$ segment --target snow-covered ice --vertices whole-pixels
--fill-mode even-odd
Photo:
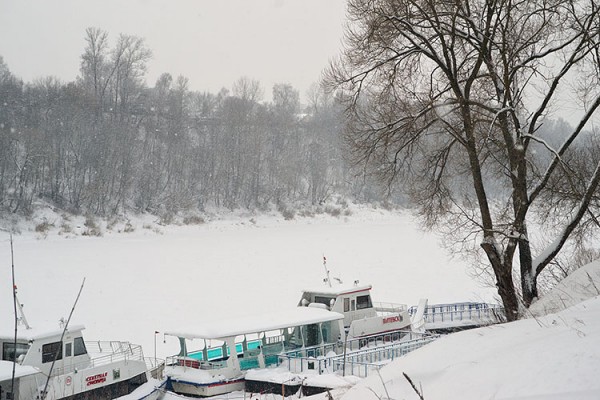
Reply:
[[[348,282],[359,279],[362,284],[372,283],[374,300],[414,304],[423,296],[433,303],[472,301],[493,302],[494,290],[480,286],[468,276],[465,264],[458,259],[450,261],[434,235],[419,232],[409,214],[377,210],[357,210],[352,216],[337,218],[320,216],[316,218],[287,221],[273,216],[229,218],[197,226],[161,227],[162,235],[138,225],[133,233],[109,234],[99,238],[81,237],[66,239],[51,233],[43,240],[32,232],[14,237],[16,275],[19,294],[31,325],[57,327],[59,318],[68,316],[82,279],[86,276],[86,284],[72,320],[72,324],[86,324],[86,339],[126,340],[143,345],[146,356],[153,356],[156,343],[158,358],[178,352],[177,340],[168,336],[164,344],[162,332],[200,325],[205,321],[282,310],[296,305],[302,289],[320,283],[323,278],[322,256],[326,255],[333,276],[340,276]],[[569,399],[599,399],[600,393],[600,300],[597,296],[600,278],[600,263],[594,263],[574,274],[536,304],[535,318],[449,335],[381,368],[381,377],[375,374],[350,389],[337,389],[335,399],[353,400],[375,398],[418,399],[402,373],[406,373],[424,393],[426,399]],[[12,304],[10,274],[10,250],[7,234],[0,234],[0,257],[6,267],[0,270],[0,327],[12,326]]]
[[[460,260],[450,260],[435,235],[419,232],[409,213],[357,208],[351,216],[337,218],[323,215],[286,221],[280,216],[236,216],[200,225],[160,227],[161,235],[134,222],[135,231],[131,233],[106,234],[102,237],[76,237],[67,239],[52,232],[43,240],[35,232],[14,236],[15,269],[19,297],[31,326],[58,328],[58,319],[68,316],[84,276],[87,281],[70,323],[86,325],[85,340],[126,340],[142,345],[146,356],[153,357],[155,340],[158,358],[176,354],[179,349],[176,338],[167,337],[164,344],[162,332],[185,330],[206,321],[288,309],[297,305],[302,289],[318,285],[325,276],[321,258],[326,255],[328,268],[349,283],[357,279],[363,284],[373,284],[373,300],[416,304],[421,297],[428,297],[430,302],[493,301],[494,291],[471,280]],[[10,249],[8,234],[0,231],[0,259],[5,267],[0,270],[0,325],[12,326],[12,300],[10,270]]]

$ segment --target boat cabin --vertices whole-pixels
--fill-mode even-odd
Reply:
[[[331,287],[324,286],[303,291],[302,296],[299,302],[298,306],[320,306],[328,310],[340,313],[344,315],[344,326],[348,328],[353,320],[376,315],[376,311],[372,302],[370,292],[373,286],[369,285],[357,286],[359,285],[338,285]]]
[[[13,332],[0,333],[1,364],[12,365],[25,372],[33,369],[36,373],[28,373],[19,378],[18,387],[16,387],[14,400],[37,398],[29,392],[34,391],[46,390],[46,399],[51,400],[66,398],[112,398],[131,393],[135,388],[147,381],[148,374],[141,347],[127,342],[110,341],[84,342],[82,333],[84,326],[70,326],[66,330],[60,329],[50,330],[29,329],[18,330],[16,343]],[[5,382],[0,384],[4,393],[7,391]],[[6,400],[1,395],[0,400]]]
[[[344,326],[350,337],[357,337],[381,333],[394,330],[409,329],[412,324],[405,305],[395,304],[380,304],[374,305],[371,298],[372,285],[360,285],[356,282],[352,285],[343,285],[323,286],[303,291],[302,296],[298,304],[299,307],[320,307],[324,309],[342,314],[344,318]]]
[[[36,367],[47,376],[54,360],[53,375],[71,371],[76,367],[80,369],[88,367],[91,361],[84,342],[82,334],[83,326],[74,326],[67,329],[61,343],[62,330],[46,331],[38,331],[34,329],[29,329],[19,332],[15,344],[14,334],[0,334],[0,348],[2,352],[2,360],[16,362],[21,365],[26,365]]]

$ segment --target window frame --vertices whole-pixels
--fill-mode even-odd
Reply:
[[[63,358],[63,348],[61,340],[56,342],[47,343],[42,345],[42,363],[47,363],[60,360]]]
[[[73,356],[78,356],[87,354],[87,349],[84,342],[82,337],[75,337],[73,343]]]
[[[360,296],[357,296],[357,300],[356,304],[357,310],[367,309],[373,307],[372,304],[371,300],[370,295],[364,295]]]

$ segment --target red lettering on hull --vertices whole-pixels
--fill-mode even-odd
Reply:
[[[401,322],[401,320],[399,316],[391,316],[393,317],[389,317],[383,318],[383,323],[385,324],[397,322]]]
[[[101,383],[106,382],[107,376],[107,372],[105,372],[101,374],[97,374],[92,376],[86,377],[86,385],[88,386],[95,385]]]

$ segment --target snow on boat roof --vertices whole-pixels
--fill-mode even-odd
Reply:
[[[20,326],[17,332],[17,336],[18,340],[23,341],[29,341],[38,340],[51,337],[61,337],[63,330],[61,329],[46,329],[36,328],[26,329]],[[4,330],[0,331],[0,340],[7,341],[7,340],[14,341],[14,327],[12,331],[8,330]],[[67,328],[66,333],[72,333],[86,329],[83,325],[75,325]]]
[[[35,367],[31,366],[25,366],[18,364],[14,364],[13,362],[9,361],[0,360],[0,382],[10,380],[12,379],[12,375],[13,365],[15,366],[15,378],[17,378],[28,375],[34,374],[39,372]]]
[[[303,293],[310,292],[308,293],[313,293],[331,295],[337,296],[347,294],[358,292],[371,290],[372,286],[370,285],[356,285],[348,284],[346,285],[343,284],[339,285],[335,285],[331,287],[326,286],[322,286],[303,290]]]
[[[219,339],[246,334],[265,332],[280,329],[330,321],[340,320],[344,318],[342,314],[318,308],[306,307],[295,307],[286,311],[270,313],[267,315],[246,316],[234,319],[220,320],[212,322],[207,321],[203,324],[197,326],[186,332],[165,332],[166,335],[176,336],[188,339]]]

